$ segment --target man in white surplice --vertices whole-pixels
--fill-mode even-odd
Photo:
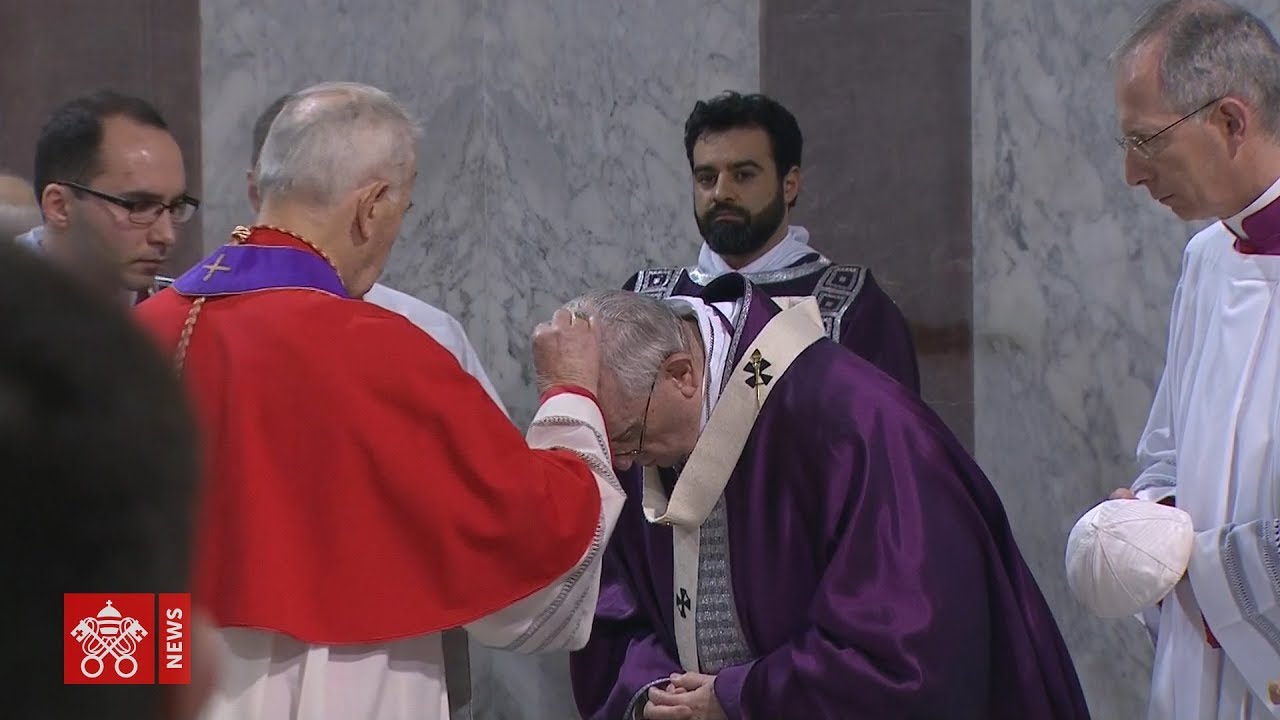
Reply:
[[[1138,450],[1140,473],[1131,489],[1117,490],[1112,496],[1175,504],[1191,515],[1197,535],[1186,576],[1160,606],[1149,720],[1259,719],[1280,717],[1280,297],[1280,48],[1263,21],[1237,7],[1202,1],[1164,3],[1147,14],[1115,55],[1115,81],[1127,183],[1142,187],[1183,220],[1219,219],[1188,243],[1172,309],[1166,364]]]

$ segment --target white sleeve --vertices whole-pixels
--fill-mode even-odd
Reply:
[[[625,500],[625,495],[613,471],[603,420],[598,407],[593,401],[579,395],[564,393],[550,398],[539,408],[528,433],[529,446],[542,449],[565,449],[581,457],[595,477],[601,498],[601,515],[593,541],[576,565],[551,585],[504,609],[466,625],[465,630],[481,644],[517,653],[531,653],[581,649],[589,639],[599,593],[604,549],[615,528]]]
[[[1167,366],[1163,373],[1154,398],[1148,420],[1140,438],[1137,449],[1137,461],[1140,472],[1131,488],[1140,499],[1158,502],[1176,494],[1176,445],[1173,427],[1172,405],[1170,397],[1169,380],[1170,370]]]
[[[456,355],[464,370],[475,378],[498,407],[509,417],[510,415],[499,394],[488,377],[480,359],[469,339],[464,329],[458,321],[450,316],[449,320],[456,337]]]
[[[1188,572],[1194,594],[1209,628],[1234,666],[1244,677],[1259,698],[1268,698],[1274,685],[1280,680],[1280,520],[1262,520],[1241,524],[1233,524],[1197,533]]]
[[[1137,446],[1137,462],[1139,473],[1131,488],[1140,499],[1158,502],[1176,495],[1176,471],[1177,439],[1175,434],[1173,413],[1174,403],[1172,384],[1175,375],[1179,370],[1174,352],[1174,338],[1179,326],[1183,293],[1181,277],[1174,294],[1170,316],[1169,333],[1166,354],[1166,362],[1153,401],[1146,426],[1143,431]],[[1183,273],[1187,269],[1184,260]]]

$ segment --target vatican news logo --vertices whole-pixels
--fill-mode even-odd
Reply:
[[[186,684],[190,682],[190,594],[108,593],[69,593],[64,595],[64,684]]]

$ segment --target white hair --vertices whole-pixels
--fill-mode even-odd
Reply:
[[[368,85],[343,82],[330,82],[315,85],[292,95],[271,125],[255,168],[257,185],[263,197],[282,196],[323,204],[332,201],[372,180],[381,180],[399,187],[412,177],[419,128],[407,111],[386,92]]]
[[[1167,0],[1152,8],[1139,19],[1135,28],[1112,55],[1112,63],[1116,66],[1126,63],[1153,41],[1162,41],[1158,72],[1163,96],[1173,111],[1187,114],[1218,98],[1231,95],[1248,100],[1266,131],[1274,137],[1280,137],[1280,47],[1271,31],[1259,17],[1238,6],[1218,0]]]
[[[587,312],[600,327],[601,368],[614,376],[624,397],[632,399],[646,395],[650,390],[662,363],[674,353],[691,349],[686,324],[692,317],[671,304],[637,293],[615,290],[600,290],[587,293],[569,302],[565,309]]]

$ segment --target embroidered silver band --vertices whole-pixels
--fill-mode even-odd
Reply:
[[[817,301],[827,337],[839,342],[844,315],[855,303],[865,283],[866,271],[864,267],[855,265],[833,265],[825,257],[782,270],[742,274],[749,282],[761,286],[790,281],[818,272],[823,272],[811,294]],[[687,273],[697,285],[705,286],[717,277],[693,268],[668,267],[642,270],[637,275],[634,292],[661,299],[669,298],[683,273]]]
[[[832,263],[820,255],[818,259],[790,267],[771,271],[739,273],[749,281],[756,284],[763,285],[791,281],[819,271]],[[700,270],[696,267],[685,268],[691,280],[699,285],[705,286],[718,277]]]
[[[751,306],[753,295],[753,288],[751,284],[746,284],[744,293],[737,308],[732,335],[720,384],[720,390],[722,394],[732,376],[738,351],[743,334],[748,313]]]
[[[1255,629],[1270,645],[1274,652],[1280,655],[1280,629],[1272,621],[1259,611],[1252,589],[1241,565],[1240,533],[1230,532],[1230,527],[1224,527],[1219,537],[1220,555],[1226,578],[1232,590],[1232,594],[1243,620]]]
[[[741,631],[732,586],[731,562],[727,528],[727,516],[723,495],[702,525],[699,541],[698,600],[696,611],[696,634],[700,669],[703,673],[714,674],[727,667],[752,660]]]
[[[659,299],[664,299],[670,296],[684,269],[679,267],[672,267],[668,268],[652,268],[640,271],[637,275],[634,292]]]
[[[1277,605],[1280,605],[1280,520],[1259,522],[1259,529],[1257,536],[1260,552],[1272,590],[1275,595]]]
[[[853,265],[833,265],[826,269],[811,294],[817,301],[827,336],[839,342],[843,318],[848,309],[854,304],[864,285],[866,272],[864,267]]]

